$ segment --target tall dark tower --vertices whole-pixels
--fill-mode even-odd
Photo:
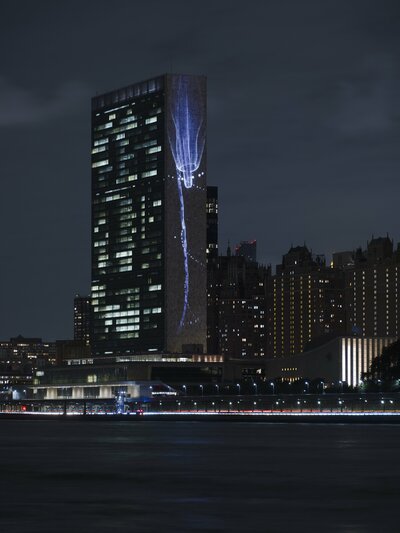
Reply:
[[[92,103],[92,266],[93,354],[138,354],[148,352],[204,351],[206,346],[206,180],[206,78],[201,76],[164,75],[93,98]]]
[[[214,186],[207,186],[207,202],[206,206],[207,224],[207,353],[218,354],[218,298],[219,294],[218,273],[218,187]]]
[[[214,186],[207,186],[207,202],[206,206],[207,222],[207,263],[218,260],[218,187]]]
[[[86,345],[90,345],[91,335],[91,300],[90,296],[83,297],[77,294],[74,299],[74,340],[83,341]]]

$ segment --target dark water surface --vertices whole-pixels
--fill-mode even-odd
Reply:
[[[354,533],[367,532],[400,531],[400,497],[399,426],[373,425],[310,425],[239,422],[103,422],[57,421],[4,421],[0,422],[1,469],[0,474],[0,531],[16,533],[57,532],[197,532],[284,532],[321,531]]]

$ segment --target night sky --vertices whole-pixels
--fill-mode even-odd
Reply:
[[[208,183],[220,186],[220,248],[225,251],[227,242],[257,238],[260,261],[276,264],[291,245],[306,243],[316,253],[327,254],[364,245],[371,236],[390,234],[396,242],[400,239],[398,211],[400,192],[400,2],[387,0],[217,1],[50,1],[2,1],[0,41],[1,59],[0,85],[1,183],[0,206],[0,340],[20,334],[51,339],[72,337],[73,299],[75,293],[87,294],[90,289],[90,97],[166,72],[206,74],[208,78]]]

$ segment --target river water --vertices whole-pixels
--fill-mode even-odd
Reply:
[[[282,424],[243,422],[150,422],[25,421],[3,420],[0,424],[1,473],[0,478],[0,531],[16,533],[102,532],[286,532],[321,531],[354,533],[363,532],[394,532],[400,530],[398,512],[400,485],[399,439],[400,426],[380,425]]]

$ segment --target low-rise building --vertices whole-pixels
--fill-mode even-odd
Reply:
[[[307,379],[311,380],[320,379],[326,384],[345,384],[352,387],[357,387],[360,383],[363,374],[367,372],[373,359],[382,352],[383,348],[394,342],[396,337],[359,337],[341,336],[333,339],[319,346],[297,355],[271,358],[266,360],[266,376],[271,379],[279,379],[290,382]]]

